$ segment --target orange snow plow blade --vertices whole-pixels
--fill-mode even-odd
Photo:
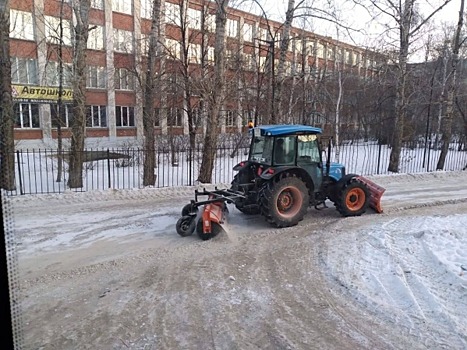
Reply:
[[[213,222],[219,224],[224,223],[224,216],[226,207],[224,202],[213,202],[205,205],[202,215],[201,219],[203,222],[203,233],[211,233],[212,231],[211,223]]]
[[[368,188],[370,192],[370,201],[369,206],[373,209],[378,213],[382,213],[383,211],[382,207],[380,202],[381,198],[385,191],[385,188],[382,187],[378,185],[372,181],[364,177],[359,176],[358,175],[357,180],[365,184]]]

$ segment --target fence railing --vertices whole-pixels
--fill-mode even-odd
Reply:
[[[67,186],[69,151],[61,151],[61,158],[56,150],[36,149],[15,151],[15,172],[16,190],[6,192],[10,195],[25,194],[60,193],[66,191],[88,191],[95,190],[143,188],[143,172],[144,150],[136,148],[116,148],[112,149],[86,149],[84,153],[83,188],[71,189]],[[161,148],[156,150],[156,166],[154,170],[156,177],[154,187],[191,186],[197,183],[204,148],[200,147],[194,148],[179,148],[175,149]],[[339,148],[339,162],[346,166],[346,172],[364,175],[389,174],[387,170],[391,149],[386,145],[381,145],[376,142],[352,141],[354,142],[343,142]],[[407,143],[401,148],[400,173],[413,173],[434,171],[441,151],[432,146],[426,147],[419,143]],[[212,179],[213,184],[225,184],[230,183],[234,175],[232,168],[241,161],[247,159],[248,147],[242,146],[237,148],[232,146],[217,148]],[[460,144],[452,143],[446,159],[444,170],[451,171],[465,169],[467,164],[467,150]],[[60,177],[58,172],[60,159],[62,159],[62,171]],[[333,160],[335,160],[335,147],[333,148]]]

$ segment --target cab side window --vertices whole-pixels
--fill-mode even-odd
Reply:
[[[317,136],[315,135],[299,135],[298,138],[298,149],[297,154],[298,160],[296,161],[303,163],[310,163],[321,162],[321,160],[319,152]]]
[[[277,165],[295,165],[295,152],[296,140],[295,136],[287,136],[285,137],[280,137],[276,139],[274,147],[274,163]]]

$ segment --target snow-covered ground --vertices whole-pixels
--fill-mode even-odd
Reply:
[[[231,207],[225,232],[211,241],[202,242],[195,236],[183,238],[176,235],[175,226],[182,206],[192,198],[194,187],[184,187],[136,190],[118,190],[10,197],[7,202],[13,208],[24,316],[26,348],[73,348],[192,349],[273,348],[308,349],[312,348],[417,349],[467,349],[467,171],[370,177],[387,190],[382,199],[383,214],[368,213],[358,218],[341,218],[333,208],[319,211],[310,208],[305,220],[295,227],[278,230],[270,228],[260,216],[246,216]],[[207,338],[199,337],[213,321],[217,325]]]

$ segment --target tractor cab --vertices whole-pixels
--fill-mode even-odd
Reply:
[[[320,189],[325,175],[326,163],[322,158],[322,152],[319,140],[321,129],[313,127],[301,125],[284,125],[282,126],[266,126],[258,127],[253,130],[253,134],[249,156],[249,163],[258,163],[261,168],[266,171],[265,176],[273,171],[281,171],[291,167],[297,167],[304,170],[311,178],[315,192]],[[337,182],[345,173],[345,168],[342,164],[332,163],[329,162],[329,177]]]

